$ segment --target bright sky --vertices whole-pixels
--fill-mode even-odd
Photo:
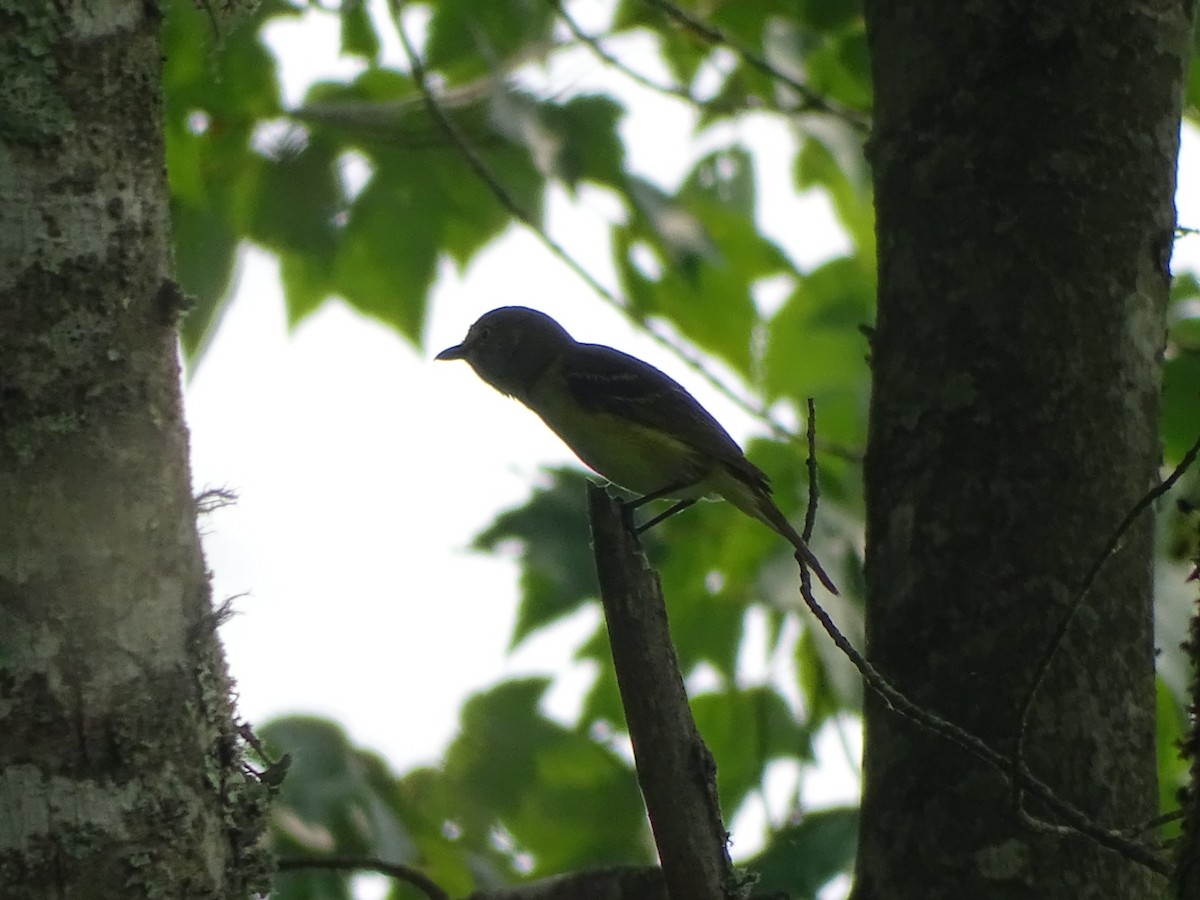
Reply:
[[[433,353],[460,340],[473,320],[496,305],[523,304],[547,311],[580,339],[614,345],[644,357],[677,378],[741,439],[751,430],[751,422],[696,375],[609,309],[526,232],[514,229],[484,253],[463,278],[444,266],[432,302],[425,347],[418,349],[335,300],[288,335],[276,265],[257,250],[244,253],[239,291],[205,359],[186,388],[195,486],[232,488],[240,500],[201,522],[217,601],[237,594],[236,615],[221,631],[240,694],[241,714],[254,724],[291,712],[322,714],[344,724],[355,743],[384,753],[399,772],[437,759],[455,731],[463,697],[510,675],[551,672],[560,680],[548,706],[554,714],[570,718],[591,675],[570,659],[575,646],[596,626],[598,611],[578,615],[506,655],[517,596],[515,560],[474,554],[465,548],[499,511],[524,502],[542,467],[575,460],[534,415],[481,383],[464,363],[432,363]],[[784,186],[794,145],[788,131],[759,119],[740,129],[747,143],[762,147],[762,224],[806,267],[835,254],[845,245],[819,197],[797,198]],[[683,105],[643,95],[624,126],[633,168],[663,184],[675,184],[690,161],[691,114]],[[274,25],[271,43],[281,53],[288,101],[297,102],[310,79],[353,74],[356,67],[337,59],[337,21],[328,15]],[[574,207],[557,191],[549,204],[552,231],[590,271],[613,284],[604,222],[616,209],[609,197],[588,191]],[[805,785],[805,800],[816,805],[854,796],[837,736],[826,736],[828,767]],[[545,76],[552,87],[613,84],[592,58],[581,55]],[[1179,199],[1182,224],[1200,226],[1200,186],[1192,176],[1198,141],[1190,135]],[[762,811],[734,831],[738,856],[755,847]],[[625,50],[652,77],[654,55],[630,41]],[[1183,242],[1195,266],[1198,239]]]

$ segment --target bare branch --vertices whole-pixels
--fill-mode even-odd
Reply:
[[[411,885],[422,891],[431,900],[451,900],[450,895],[427,876],[415,869],[401,864],[389,863],[373,857],[296,857],[277,859],[277,869],[282,872],[309,869],[321,869],[329,871],[373,871]]]
[[[601,596],[618,685],[633,746],[637,772],[670,897],[691,900],[726,900],[733,873],[715,785],[716,766],[695,725],[679,669],[658,578],[645,559],[624,506],[596,485],[588,486],[589,513]]]
[[[798,111],[820,111],[836,117],[862,133],[870,132],[870,119],[862,113],[824,96],[779,69],[754,50],[710,23],[699,18],[668,0],[644,0],[648,4],[659,9],[672,19],[688,28],[709,42],[728,47],[748,64],[781,83],[796,91],[803,100],[803,104]]]
[[[685,86],[678,84],[662,84],[651,79],[630,67],[607,51],[596,36],[587,34],[570,14],[561,0],[547,0],[577,40],[589,47],[593,54],[608,66],[624,75],[635,83],[647,89],[685,102],[701,109],[712,110],[720,112],[735,112],[745,108],[754,108],[748,105],[743,107],[734,104],[704,100],[693,95]]]

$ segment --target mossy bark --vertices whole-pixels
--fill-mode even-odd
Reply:
[[[262,825],[263,790],[242,774],[232,710],[197,531],[182,413],[176,331],[182,298],[170,278],[170,236],[162,122],[160,20],[155,4],[135,0],[3,4],[0,56],[0,413],[0,886],[4,897],[239,897],[264,887],[263,860],[255,848]]]

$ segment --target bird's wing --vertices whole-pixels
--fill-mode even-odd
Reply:
[[[574,400],[587,409],[629,419],[651,428],[666,430],[686,444],[727,466],[735,475],[749,484],[769,490],[767,476],[748,460],[739,446],[715,418],[679,383],[648,363],[610,347],[593,344],[577,344],[563,360],[561,374]]]

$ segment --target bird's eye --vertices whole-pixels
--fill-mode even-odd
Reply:
[[[476,342],[481,343],[487,341],[490,337],[491,329],[485,326],[478,331]]]

